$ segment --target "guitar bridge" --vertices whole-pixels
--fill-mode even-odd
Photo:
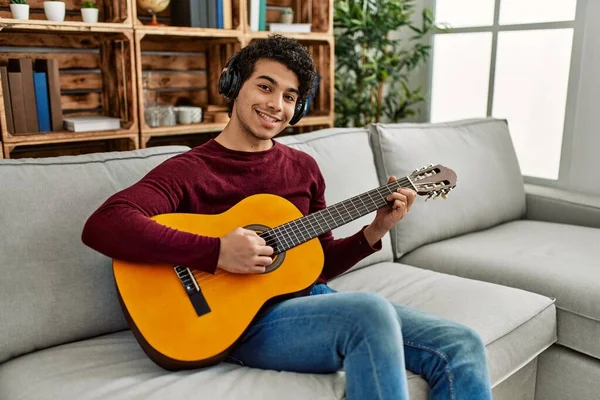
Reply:
[[[182,266],[175,266],[174,270],[178,277],[195,310],[197,315],[200,316],[204,315],[210,312],[211,310],[203,294],[199,285],[190,269]]]

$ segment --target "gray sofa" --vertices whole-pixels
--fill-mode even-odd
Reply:
[[[486,344],[495,400],[525,399],[558,400],[598,398],[600,391],[600,264],[592,250],[600,241],[600,199],[523,184],[505,120],[483,119],[441,124],[373,125],[363,129],[331,129],[276,139],[313,155],[321,167],[327,183],[327,198],[329,205],[382,185],[389,175],[404,176],[420,166],[439,163],[455,170],[458,176],[457,186],[447,200],[429,200],[419,197],[409,215],[384,238],[382,250],[365,259],[330,284],[338,290],[375,291],[396,302],[449,318],[476,329]],[[110,260],[81,244],[81,230],[87,217],[111,194],[134,183],[157,164],[189,148],[177,145],[142,150],[67,157],[0,161],[0,312],[0,400],[58,399],[344,399],[344,372],[324,375],[257,370],[226,363],[195,371],[168,372],[148,360],[128,328],[117,299]],[[427,399],[427,383],[409,372],[411,400]],[[348,236],[372,220],[372,214],[334,230],[336,237]]]

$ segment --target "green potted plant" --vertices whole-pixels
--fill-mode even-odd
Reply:
[[[376,122],[380,122],[384,116],[393,123],[415,114],[415,106],[424,101],[420,88],[412,88],[410,81],[412,71],[423,65],[429,54],[430,47],[427,43],[428,35],[435,29],[432,11],[425,8],[422,12],[422,24],[418,27],[414,22],[415,4],[414,0],[335,0],[334,24],[336,65],[335,80],[335,126],[345,127],[350,126],[360,127]],[[401,38],[392,38],[399,33]]]
[[[25,20],[29,20],[29,6],[26,0],[10,0],[10,7],[12,16],[14,19]]]
[[[47,1],[44,1],[44,11],[46,16],[49,21],[62,22],[65,18],[65,4],[63,1],[55,0],[51,0]]]
[[[294,13],[292,8],[286,7],[288,8],[283,8],[280,13],[280,22],[288,24],[293,23],[293,17]]]
[[[81,8],[81,12],[83,21],[87,23],[98,23],[98,9],[96,3],[93,1],[87,0],[82,2]]]

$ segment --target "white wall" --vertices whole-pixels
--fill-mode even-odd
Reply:
[[[600,1],[594,0],[588,0],[585,25],[582,58],[580,68],[580,75],[575,114],[575,123],[571,149],[562,149],[566,152],[570,151],[570,162],[567,163],[563,180],[558,182],[558,186],[575,191],[600,195],[600,90],[600,25],[598,21],[600,14]]]

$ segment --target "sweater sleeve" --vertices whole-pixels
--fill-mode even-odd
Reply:
[[[382,248],[382,243],[380,239],[372,248],[369,244],[364,234],[365,225],[358,232],[351,236],[345,238],[335,239],[331,231],[325,233],[319,236],[324,252],[324,265],[322,274],[328,281],[340,275],[355,265],[359,261]],[[317,174],[317,181],[316,190],[311,202],[310,213],[313,213],[327,207],[325,197],[325,183],[320,170]]]
[[[165,263],[192,268],[212,273],[216,270],[220,248],[220,239],[202,236],[169,228],[152,220],[151,217],[160,214],[176,212],[186,193],[184,162],[177,156],[156,167],[138,182],[108,198],[89,218],[83,227],[82,238],[83,243],[95,250],[109,257],[126,261],[144,263]]]

